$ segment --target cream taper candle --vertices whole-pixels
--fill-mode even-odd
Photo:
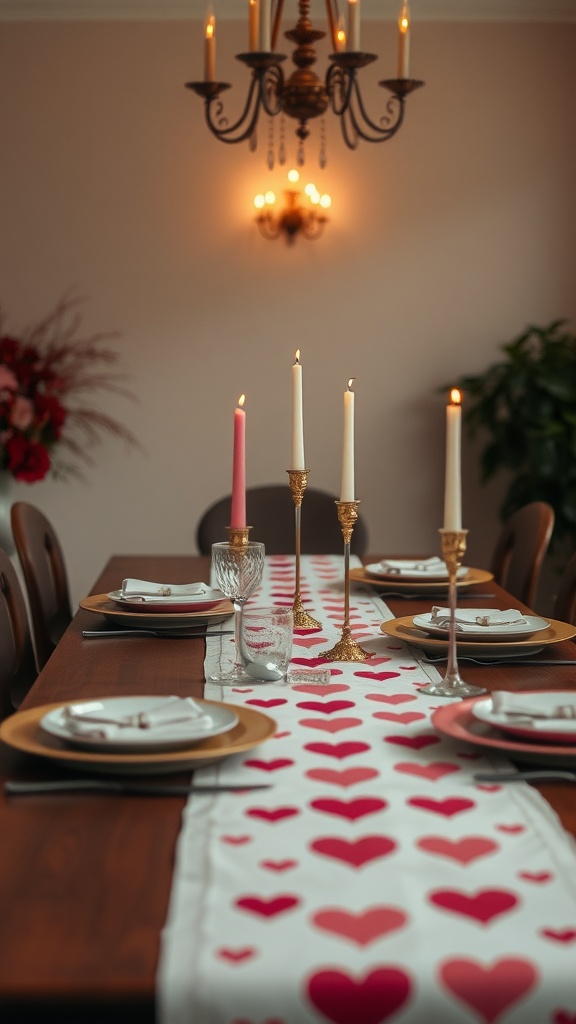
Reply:
[[[400,80],[409,78],[409,61],[410,39],[410,13],[407,0],[404,1],[398,21],[398,61],[397,76]]]
[[[301,471],[306,469],[304,450],[303,419],[302,382],[302,366],[299,360],[301,350],[297,349],[295,355],[295,361],[292,368],[292,434],[291,469]]]
[[[271,15],[270,6],[271,0],[259,0],[259,50],[262,52],[270,52],[270,13]]]
[[[205,81],[211,82],[216,80],[215,67],[215,47],[216,43],[215,34],[215,16],[211,5],[208,9],[205,22],[205,50],[204,73]]]
[[[259,9],[258,0],[249,0],[249,51],[257,51],[258,47],[259,19]]]
[[[354,378],[350,378],[344,396],[343,446],[342,451],[342,468],[340,501],[346,502],[355,501],[354,458],[354,393],[351,389]]]
[[[444,520],[444,529],[452,531],[462,531],[462,525],[461,468],[461,393],[456,389],[452,389],[450,396],[451,401],[446,408],[446,454],[445,477]]]
[[[360,0],[348,0],[348,28],[346,41],[347,49],[352,52],[358,52],[360,49]]]

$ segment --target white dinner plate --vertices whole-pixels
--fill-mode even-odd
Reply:
[[[418,570],[413,570],[404,569],[400,570],[384,569],[380,563],[373,563],[365,566],[365,570],[369,575],[386,580],[399,581],[408,581],[429,582],[448,581],[448,573],[446,568],[443,572],[439,567],[438,571]],[[463,566],[458,569],[457,576],[458,579],[463,579],[470,570]]]
[[[458,623],[456,629],[457,639],[477,640],[483,641],[514,640],[523,638],[549,628],[550,621],[541,617],[524,615],[525,623],[498,624],[482,627],[472,623]],[[412,620],[414,626],[423,630],[431,636],[436,636],[446,638],[449,632],[449,627],[433,623],[431,612],[414,616]]]
[[[211,589],[203,594],[183,596],[172,596],[142,599],[132,596],[123,595],[122,590],[116,590],[108,593],[107,597],[121,608],[127,611],[146,614],[157,613],[198,612],[212,609],[225,599],[225,595],[219,589]]]
[[[487,697],[476,702],[473,707],[473,713],[476,718],[508,734],[535,742],[576,743],[576,719],[536,718],[532,719],[494,711],[492,697]],[[545,713],[562,704],[576,704],[576,694],[572,691],[527,691],[526,695],[531,705]]]
[[[534,635],[515,640],[507,638],[479,641],[457,635],[456,640],[458,654],[487,659],[492,658],[515,657],[535,654],[545,646],[573,638],[576,634],[576,627],[558,620],[551,619],[548,627]],[[448,651],[448,637],[439,638],[433,637],[413,625],[413,616],[409,615],[384,621],[380,627],[382,632],[411,646],[422,649],[430,654],[438,654]]]
[[[209,713],[213,723],[211,728],[201,729],[193,719],[168,726],[145,729],[134,727],[123,727],[120,735],[110,738],[83,735],[72,732],[67,724],[64,708],[72,707],[78,716],[98,711],[107,714],[126,716],[152,711],[166,703],[166,697],[147,696],[143,697],[117,697],[66,704],[47,712],[40,721],[40,726],[43,730],[73,746],[94,750],[128,751],[139,752],[183,749],[203,740],[230,730],[238,723],[238,716],[227,707],[211,707]]]
[[[135,611],[131,609],[120,607],[118,603],[111,601],[107,594],[90,595],[80,600],[79,605],[83,610],[103,616],[113,622],[126,627],[175,630],[180,629],[189,629],[194,626],[203,624],[210,625],[222,622],[234,614],[233,604],[227,599],[221,600],[211,608],[187,612],[163,611],[155,613],[145,610]]]

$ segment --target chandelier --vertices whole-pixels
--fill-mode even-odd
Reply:
[[[254,205],[258,211],[256,221],[263,236],[269,240],[274,240],[284,235],[290,246],[299,234],[306,239],[313,240],[320,237],[328,220],[326,212],[330,207],[332,201],[329,194],[320,194],[313,183],[306,184],[302,193],[294,187],[300,176],[296,169],[291,169],[288,173],[288,180],[293,187],[284,191],[284,207],[280,210],[276,208],[276,194],[270,190],[263,194],[258,194],[254,199]]]
[[[310,133],[310,122],[322,117],[329,110],[339,118],[343,139],[348,148],[355,150],[361,141],[376,143],[389,140],[396,134],[404,119],[406,96],[425,83],[408,77],[410,16],[407,0],[403,4],[398,23],[398,57],[397,78],[381,80],[378,84],[389,92],[383,114],[375,121],[368,114],[361,94],[358,72],[376,60],[378,55],[360,50],[360,0],[347,0],[347,29],[337,10],[337,0],[326,0],[329,37],[333,51],[323,81],[314,70],[317,57],[314,45],[328,34],[314,28],[309,17],[310,0],[298,0],[299,17],[295,27],[283,34],[295,46],[291,56],[296,69],[286,75],[282,67],[287,55],[276,51],[284,0],[249,0],[249,51],[235,56],[252,72],[243,111],[235,121],[230,121],[225,113],[221,94],[231,87],[229,83],[217,81],[215,69],[216,21],[210,9],[205,22],[204,80],[185,84],[204,99],[207,125],[214,136],[222,142],[233,144],[248,140],[251,150],[257,146],[257,126],[262,115],[281,118],[279,161],[285,163],[284,122],[283,115],[296,121],[297,163],[304,164],[304,144]],[[325,131],[321,129],[320,166],[326,164]],[[274,147],[270,131],[267,164],[274,166]]]

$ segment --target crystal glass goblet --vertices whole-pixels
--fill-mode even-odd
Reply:
[[[235,661],[231,669],[211,676],[210,679],[225,683],[235,683],[250,680],[244,669],[244,660],[241,648],[243,620],[243,609],[246,602],[259,585],[263,576],[265,548],[263,542],[251,542],[240,545],[233,545],[228,542],[220,542],[212,545],[212,568],[215,581],[219,589],[232,601],[234,609]]]

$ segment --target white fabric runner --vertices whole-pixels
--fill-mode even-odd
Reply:
[[[350,620],[361,643],[376,655],[366,663],[333,663],[331,684],[311,688],[269,683],[232,688],[209,684],[205,696],[258,708],[277,719],[277,734],[263,746],[200,772],[204,780],[272,781],[273,789],[190,799],[184,813],[158,975],[158,1024],[436,1024],[574,1024],[576,1020],[576,855],[574,843],[540,795],[527,785],[476,785],[471,772],[507,763],[498,756],[489,759],[475,747],[439,736],[430,724],[431,710],[445,702],[418,693],[418,686],[437,676],[434,668],[420,666],[406,647],[378,631],[387,608],[368,592],[352,590]],[[342,635],[342,558],[307,556],[301,561],[304,605],[324,624],[321,632],[295,636],[293,663],[310,665]],[[291,604],[294,583],[292,558],[269,557],[258,602]],[[206,673],[222,658],[224,639],[209,640]]]

